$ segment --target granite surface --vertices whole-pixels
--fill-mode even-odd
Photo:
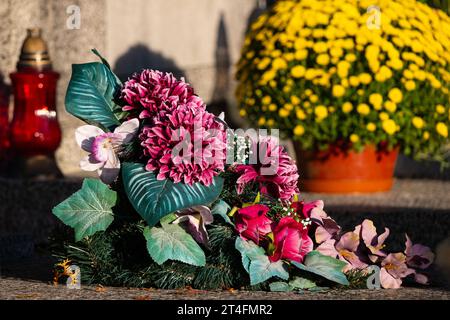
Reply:
[[[48,299],[57,300],[61,299],[68,300],[76,299],[103,300],[176,300],[180,299],[193,300],[251,300],[255,299],[262,300],[380,300],[450,300],[450,291],[437,288],[404,288],[396,290],[331,290],[320,292],[311,292],[299,294],[295,293],[288,293],[232,290],[222,291],[208,291],[191,289],[165,290],[125,288],[94,286],[81,286],[81,289],[68,289],[62,285],[55,286],[47,283],[14,279],[0,279],[0,300],[5,299],[37,300]]]

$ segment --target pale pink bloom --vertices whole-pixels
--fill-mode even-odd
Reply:
[[[354,231],[348,232],[342,235],[339,240],[334,239],[330,238],[326,240],[315,249],[323,254],[324,254],[338,259],[342,261],[347,262],[347,266],[343,268],[345,272],[352,269],[363,269],[367,267],[367,263],[363,262],[362,256],[358,249],[360,242],[360,238],[359,234],[360,230],[358,225]]]
[[[426,246],[419,244],[413,244],[407,234],[405,234],[406,240],[405,246],[406,246],[405,252],[406,256],[406,261],[407,265],[414,268],[425,269],[431,265],[434,260],[434,255],[430,248]]]
[[[78,145],[85,151],[89,152],[89,155],[82,159],[80,163],[81,169],[87,171],[97,171],[101,180],[107,184],[112,183],[118,175],[120,170],[120,161],[117,154],[120,150],[122,145],[131,142],[137,132],[139,127],[139,123],[138,119],[133,119],[123,123],[112,132],[105,133],[102,129],[92,125],[85,125],[78,128],[75,133],[75,137]]]
[[[407,267],[406,262],[406,256],[402,253],[391,253],[385,257],[381,263],[382,267],[380,271],[380,281],[383,288],[390,288],[395,289],[400,288],[402,283],[402,279],[411,274],[414,274],[414,270]]]
[[[389,235],[389,229],[385,227],[385,231],[379,237],[375,228],[373,221],[369,220],[370,219],[365,219],[361,225],[361,237],[365,245],[370,252],[369,258],[372,262],[376,262],[380,257],[384,257],[387,255],[381,250],[385,247],[384,243],[386,239]]]
[[[208,207],[199,205],[201,206],[196,206],[176,212],[177,219],[172,223],[176,224],[180,224],[185,227],[187,232],[191,234],[196,241],[205,245],[206,247],[208,244],[208,234],[205,226],[211,224],[213,221],[213,216],[210,209]]]
[[[315,237],[316,243],[320,244],[324,242],[329,239],[335,239],[340,232],[341,228],[335,221],[335,220],[328,216],[324,210],[324,204],[322,200],[318,200],[305,205],[305,209],[308,213],[308,209],[311,208],[309,212],[309,216],[313,222],[314,222],[318,225],[315,232]]]

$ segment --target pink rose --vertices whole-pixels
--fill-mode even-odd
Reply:
[[[313,242],[308,235],[308,229],[291,217],[283,217],[278,223],[274,230],[274,243],[275,249],[272,256],[270,258],[271,261],[276,261],[283,259],[295,261],[301,263],[306,255],[313,250]]]
[[[273,222],[270,218],[267,217],[267,213],[270,209],[266,206],[261,204],[256,204],[254,205],[248,206],[237,211],[235,215],[235,223],[237,231],[238,231],[243,239],[247,240],[251,240],[258,244],[261,239],[273,230],[271,226]]]

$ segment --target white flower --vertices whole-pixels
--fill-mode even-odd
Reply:
[[[119,174],[120,168],[120,162],[117,153],[122,145],[128,143],[133,139],[139,128],[139,120],[136,118],[123,123],[112,132],[105,133],[102,129],[91,125],[85,125],[78,128],[75,133],[77,144],[84,150],[91,153],[80,161],[80,166],[82,170],[89,171],[93,171],[97,170],[100,178],[104,183],[109,184],[113,182]]]

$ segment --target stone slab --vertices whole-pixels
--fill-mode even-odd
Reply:
[[[270,292],[229,290],[225,291],[208,291],[188,289],[172,290],[163,290],[109,287],[82,286],[80,290],[68,289],[62,285],[54,286],[44,282],[15,279],[0,279],[0,300],[6,299],[21,300],[41,300],[45,299],[58,300],[131,300],[177,300],[181,299],[192,300],[304,300],[450,300],[450,291],[438,288],[404,288],[396,290],[332,290],[321,292],[297,294],[293,293],[278,293]]]

